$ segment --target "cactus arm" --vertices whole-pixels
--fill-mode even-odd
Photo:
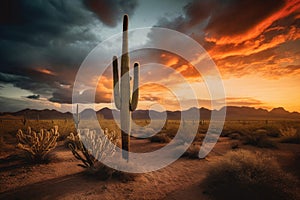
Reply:
[[[113,83],[114,97],[115,105],[118,110],[122,109],[121,108],[120,103],[120,95],[119,80],[118,65],[118,61],[116,56],[114,56],[113,59]]]
[[[139,63],[135,63],[134,66],[134,78],[133,91],[131,100],[130,105],[130,111],[134,111],[137,107],[138,103],[139,89],[138,90],[139,82]]]

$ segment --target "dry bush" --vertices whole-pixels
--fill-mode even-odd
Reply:
[[[163,133],[159,133],[149,138],[151,142],[162,143],[168,143],[172,140],[171,139],[167,134]]]
[[[280,141],[282,143],[296,144],[300,144],[300,136],[285,136],[281,138]]]
[[[99,179],[103,181],[111,179],[111,178],[119,180],[123,182],[125,182],[134,181],[138,175],[133,173],[123,172],[125,171],[120,171],[103,164],[104,163],[98,162],[96,162],[93,167],[91,167],[87,168],[86,172],[86,176],[87,175],[94,178]],[[121,161],[117,163],[118,165],[122,164],[122,160],[118,160]],[[137,167],[129,165],[131,166],[128,167]],[[127,163],[126,163],[127,165],[129,164]]]
[[[221,137],[230,137],[230,135],[235,134],[243,135],[247,135],[255,130],[255,126],[251,125],[243,125],[237,122],[226,122],[221,133]]]
[[[233,133],[228,136],[230,139],[236,140],[234,139],[240,139],[241,137],[239,133]]]
[[[2,135],[0,138],[0,147],[7,145],[6,144],[4,141],[4,139]]]
[[[292,175],[287,173],[282,170],[274,159],[261,153],[254,153],[244,150],[239,150],[241,151],[230,152],[225,155],[222,159],[212,164],[209,169],[206,177],[202,183],[205,193],[209,195],[212,199],[219,200],[228,199],[235,200],[239,199],[248,200],[259,199],[263,200],[267,199],[278,200],[288,200],[297,199],[297,180]]]
[[[189,146],[189,147],[184,153],[181,157],[186,157],[190,159],[199,159],[199,157],[200,145],[198,145],[194,143]]]
[[[237,142],[233,142],[229,145],[231,145],[231,149],[238,149],[239,147],[239,143]]]
[[[27,132],[23,132],[21,129],[18,130],[17,137],[18,142],[17,147],[27,152],[27,156],[30,160],[30,161],[39,163],[48,162],[50,158],[48,153],[57,146],[57,139],[59,136],[58,130],[58,126],[53,127],[55,128],[49,130],[49,131],[45,129],[41,129],[39,133],[34,131],[29,127]]]
[[[99,133],[95,130],[83,129],[78,129],[79,134],[74,135],[72,132],[68,137],[68,145],[76,159],[80,160],[83,164],[78,165],[85,168],[92,168],[97,162],[103,158],[105,158],[113,156],[115,152],[115,145],[117,142],[118,137],[114,130],[109,132],[106,128],[103,133],[101,129]],[[109,143],[112,142],[113,144]]]
[[[264,129],[266,132],[267,136],[271,137],[275,137],[276,138],[280,137],[280,129],[276,126],[265,126],[260,129]]]
[[[68,145],[76,159],[80,160],[84,164],[79,164],[77,165],[87,169],[86,172],[87,174],[100,179],[101,180],[106,180],[112,178],[116,178],[124,182],[130,181],[135,179],[135,175],[130,173],[122,172],[109,167],[98,161],[104,158],[112,157],[114,155],[116,146],[109,143],[110,141],[114,144],[118,143],[118,136],[115,131],[110,131],[106,128],[103,133],[101,129],[101,135],[98,131],[88,129],[78,130],[80,134],[74,135],[72,132],[68,138]]]
[[[300,144],[300,130],[299,128],[297,129],[292,127],[288,127],[284,129],[280,129],[281,135],[281,137],[279,141],[282,143],[283,143]]]
[[[296,153],[295,153],[293,162],[293,166],[295,170],[294,171],[300,180],[300,169],[299,171],[300,167],[300,155]]]
[[[277,148],[277,144],[273,141],[268,138],[267,135],[264,134],[259,132],[253,132],[255,133],[245,135],[242,139],[243,143],[243,144],[248,145],[257,146],[255,147],[264,148]]]

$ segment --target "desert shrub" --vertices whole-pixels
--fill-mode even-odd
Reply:
[[[238,126],[240,127],[224,127],[224,128],[221,133],[221,137],[229,137],[233,134],[243,135],[247,135],[255,130],[252,129],[254,128],[248,127]]]
[[[104,163],[98,162],[97,162],[91,167],[87,168],[86,172],[86,176],[87,175],[94,178],[99,179],[104,181],[105,180],[111,179],[111,178],[119,180],[123,182],[127,182],[136,180],[137,174],[120,171],[103,164]],[[117,162],[116,164],[120,165],[125,161],[119,160],[118,164]],[[129,167],[133,167],[135,166],[131,166]],[[126,163],[127,165],[129,164],[127,163]]]
[[[162,143],[167,143],[171,141],[171,139],[167,134],[161,133],[163,134],[157,134],[149,138],[151,142]]]
[[[78,129],[79,133],[75,135],[72,132],[68,137],[68,141],[69,141],[68,145],[76,159],[80,160],[83,164],[78,165],[85,168],[92,168],[98,161],[105,157],[110,157],[114,155],[116,146],[114,145],[117,141],[117,135],[114,130],[109,132],[107,128],[104,131],[100,130],[100,133],[95,130],[83,129]],[[112,142],[113,144],[109,143]]]
[[[285,127],[287,128],[280,129],[280,135],[283,136],[293,136],[297,135],[297,131],[298,132],[296,128],[290,127]]]
[[[277,148],[277,146],[275,142],[271,140],[264,134],[262,134],[258,132],[253,132],[255,133],[245,135],[242,139],[243,140],[243,144],[248,145],[250,145],[262,148]]]
[[[1,136],[0,139],[0,147],[5,146],[5,144],[3,136]]]
[[[240,139],[240,137],[241,137],[239,133],[233,133],[228,136],[230,139]]]
[[[237,142],[232,142],[231,145],[231,149],[235,149],[239,148],[239,143]]]
[[[296,144],[300,144],[300,136],[283,136],[280,140],[281,143],[285,143]]]
[[[272,126],[264,126],[263,129],[267,131],[266,132],[267,136],[272,137],[280,137],[280,129],[278,127]]]
[[[225,128],[222,130],[222,131],[220,136],[223,137],[230,137],[228,136],[234,132],[234,130],[229,130]]]
[[[56,147],[57,143],[56,141],[59,136],[58,130],[58,126],[54,126],[54,128],[49,130],[49,131],[45,129],[41,129],[40,132],[37,132],[33,131],[29,126],[27,132],[24,132],[20,129],[18,130],[17,137],[18,142],[17,147],[25,151],[27,156],[30,160],[31,161],[39,163],[48,162],[50,158],[49,156],[49,152]]]
[[[199,133],[197,133],[194,139],[194,142],[202,142],[205,137],[205,134]],[[192,137],[193,137],[193,135],[189,136]]]
[[[261,153],[254,153],[244,150],[239,150],[241,151],[230,152],[225,155],[222,159],[212,164],[207,173],[207,175],[202,183],[205,193],[211,196],[212,199],[229,199],[233,200],[238,199],[248,200],[259,199],[270,199],[274,200],[297,199],[296,190],[297,192],[297,180],[292,175],[287,173],[282,170],[274,159]]]
[[[77,165],[87,169],[86,172],[87,174],[100,179],[101,180],[106,180],[112,178],[116,178],[124,182],[130,181],[135,179],[135,175],[130,173],[122,172],[109,167],[98,161],[104,158],[112,157],[115,152],[115,145],[109,144],[109,141],[115,144],[118,142],[118,137],[115,131],[109,131],[106,129],[100,133],[95,130],[83,129],[81,134],[76,134],[71,133],[68,138],[68,145],[76,159],[80,160],[83,163]]]
[[[299,179],[300,177],[300,169],[299,171],[300,167],[300,155],[296,153],[294,155],[294,160],[292,165],[293,165],[295,170],[294,171],[298,177]]]
[[[190,146],[185,152],[182,156],[182,157],[186,157],[192,159],[199,159],[199,157],[200,145],[194,144],[194,143],[190,145]]]
[[[291,128],[293,127],[287,127],[289,128],[281,129],[280,130],[281,138],[280,138],[279,142],[283,143],[300,144],[300,133],[299,129]]]

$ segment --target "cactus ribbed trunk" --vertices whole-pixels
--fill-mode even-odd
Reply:
[[[128,51],[128,16],[124,14],[123,23],[123,35],[122,46],[121,69],[121,79],[119,84],[118,61],[116,56],[113,57],[113,75],[114,97],[116,108],[120,110],[121,114],[121,127],[122,147],[123,151],[122,152],[122,157],[127,160],[129,159],[128,153],[130,148],[130,135],[131,111],[134,111],[136,109],[138,100],[138,93],[139,71],[139,64],[137,63],[134,64],[134,82],[132,98],[130,98],[131,94],[130,85],[129,66],[130,62]]]
[[[123,24],[123,39],[121,65],[121,92],[120,90],[121,98],[121,127],[122,145],[123,153],[123,158],[127,160],[128,160],[128,154],[130,142],[130,125],[131,113],[129,112],[130,98],[130,85],[129,68],[129,64],[130,62],[128,52],[128,18],[125,14]]]

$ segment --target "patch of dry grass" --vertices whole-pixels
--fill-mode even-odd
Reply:
[[[279,141],[282,143],[283,143],[300,144],[300,128],[297,129],[292,127],[288,127],[284,129],[282,129],[280,130],[281,134],[281,137]]]
[[[185,152],[182,156],[182,157],[186,157],[190,159],[199,159],[199,157],[200,145],[194,143],[190,145],[190,146]]]
[[[171,139],[167,134],[163,133],[158,133],[160,134],[157,134],[149,138],[151,142],[164,143],[168,143],[172,140]]]
[[[276,142],[268,138],[265,134],[257,132],[254,132],[254,133],[246,135],[242,138],[243,144],[248,145],[257,146],[255,147],[264,148],[277,148],[277,146]]]
[[[255,153],[244,150],[235,151],[227,153],[222,159],[215,163],[211,164],[210,168],[207,173],[207,175],[202,184],[205,189],[205,193],[209,195],[212,199],[219,200],[229,199],[234,200],[240,199],[247,200],[259,199],[286,200],[297,199],[297,179],[292,176],[292,175],[285,172],[281,169],[276,161],[271,157],[261,153]]]

